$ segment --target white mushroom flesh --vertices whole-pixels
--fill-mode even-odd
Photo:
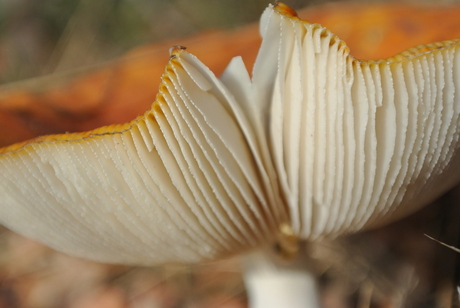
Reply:
[[[164,74],[157,99],[150,110],[130,123],[102,128],[87,133],[52,136],[2,149],[0,156],[0,222],[13,230],[70,254],[100,261],[130,264],[157,264],[169,262],[197,262],[224,257],[272,243],[277,238],[280,225],[290,224],[296,236],[308,240],[348,233],[383,224],[408,214],[433,200],[460,180],[460,174],[452,168],[459,165],[460,103],[460,49],[456,40],[412,49],[387,60],[362,62],[351,57],[345,44],[323,27],[302,21],[279,8],[271,6],[263,14],[261,22],[263,41],[251,80],[240,58],[235,58],[221,78],[216,78],[196,57],[176,48]]]
[[[293,229],[301,238],[310,239],[337,235],[383,224],[408,214],[428,203],[460,181],[460,174],[452,168],[460,164],[458,155],[460,122],[460,52],[458,40],[416,47],[390,59],[377,61],[359,61],[350,56],[347,46],[328,30],[317,24],[302,22],[297,18],[267,8],[262,17],[261,30],[264,40],[255,66],[253,83],[257,93],[270,92],[264,100],[255,101],[271,111],[263,121],[267,139],[285,199],[288,205]],[[276,54],[264,56],[276,50]]]

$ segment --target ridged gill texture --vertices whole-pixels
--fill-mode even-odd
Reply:
[[[102,261],[130,264],[154,264],[170,262],[197,262],[226,256],[255,247],[272,240],[278,226],[277,220],[287,214],[272,206],[273,200],[266,200],[267,190],[261,185],[256,164],[229,104],[236,105],[233,97],[219,80],[193,56],[176,47],[166,69],[157,98],[150,111],[130,123],[121,126],[107,127],[83,134],[49,136],[42,140],[12,147],[1,156],[0,215],[2,223],[13,230],[42,242],[56,249],[75,255]]]
[[[264,40],[254,73],[254,86],[261,92],[272,88],[263,108],[269,110],[269,116],[264,119],[267,138],[282,190],[289,208],[293,229],[302,238],[311,239],[357,231],[394,220],[410,213],[433,200],[460,180],[460,174],[454,168],[460,166],[458,154],[460,122],[460,52],[458,40],[415,47],[389,59],[363,62],[351,57],[345,44],[328,30],[318,25],[301,21],[289,11],[282,8],[275,10],[269,9],[262,15],[261,30]],[[264,52],[273,54],[263,57]]]
[[[279,238],[280,226],[289,225],[299,238],[310,240],[357,231],[389,222],[412,212],[431,201],[460,180],[458,151],[460,127],[460,51],[458,40],[416,47],[390,59],[362,62],[351,57],[345,44],[325,28],[299,20],[293,10],[282,4],[267,8],[262,17],[261,30],[263,41],[251,80],[240,58],[234,58],[219,80],[196,58],[179,47],[174,48],[161,82],[158,97],[148,112],[127,124],[104,127],[89,132],[48,136],[0,149],[0,222],[15,231],[70,254],[105,262],[146,265],[173,262],[198,262],[225,257],[269,244]]]

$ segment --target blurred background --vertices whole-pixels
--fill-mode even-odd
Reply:
[[[242,54],[250,70],[260,42],[256,23],[269,1],[257,0],[172,0],[0,0],[0,147],[44,134],[85,130],[108,124],[127,121],[146,110],[154,99],[162,70],[169,56],[168,48],[174,45],[185,45],[219,75],[231,57]],[[169,266],[154,268],[129,267],[99,264],[66,256],[1,228],[0,241],[0,307],[55,308],[104,307],[108,308],[233,307],[247,307],[247,301],[238,261],[234,259],[196,266]],[[346,307],[458,307],[459,303],[457,288],[459,278],[457,254],[424,236],[428,234],[450,245],[459,246],[460,208],[458,187],[424,210],[388,227],[327,242],[311,244],[309,249],[321,283],[322,297],[325,307],[337,308]],[[345,40],[356,57],[364,59],[388,57],[414,45],[460,37],[460,6],[457,1],[294,1],[285,0],[288,5],[300,10],[302,16],[313,22],[320,22]]]
[[[219,1],[205,0],[192,1],[178,0],[54,0],[0,0],[0,82],[5,83],[68,70],[95,65],[118,57],[134,47],[139,45],[182,37],[214,29],[231,29],[258,20],[261,13],[270,1],[264,0],[223,0]],[[317,0],[294,0],[288,2],[293,8],[300,8],[313,5],[322,2]]]

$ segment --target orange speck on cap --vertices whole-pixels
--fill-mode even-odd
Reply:
[[[285,4],[277,1],[274,6],[274,9],[280,13],[280,14],[285,15],[289,17],[298,17],[298,15],[296,11],[292,8]]]

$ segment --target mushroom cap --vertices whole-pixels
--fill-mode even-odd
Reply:
[[[195,57],[180,47],[173,48],[161,82],[158,95],[150,110],[129,123],[104,127],[88,132],[47,136],[0,149],[0,222],[15,231],[66,253],[105,262],[148,265],[175,262],[197,262],[216,259],[243,252],[272,243],[288,224],[297,237],[308,240],[354,232],[384,224],[408,214],[428,203],[458,182],[460,177],[452,167],[459,165],[460,103],[460,60],[459,41],[455,40],[415,47],[391,58],[377,61],[360,61],[350,56],[345,43],[320,25],[300,20],[293,10],[281,3],[266,9],[261,20],[262,43],[251,80],[240,57],[233,59],[220,79]]]
[[[417,46],[387,59],[372,61],[361,61],[351,56],[345,43],[321,25],[302,21],[281,3],[271,9],[266,9],[261,20],[262,46],[255,65],[253,79],[254,91],[258,96],[255,102],[261,104],[260,111],[268,110],[262,122],[284,199],[288,206],[293,230],[303,239],[313,239],[353,232],[385,224],[409,214],[427,204],[460,181],[460,176],[452,169],[460,163],[458,155],[459,142],[460,78],[459,39]]]
[[[105,127],[82,133],[46,136],[3,149],[0,160],[1,193],[0,220],[5,226],[63,252],[100,261],[128,264],[156,264],[170,262],[196,262],[224,257],[262,244],[271,238],[277,226],[276,217],[286,216],[267,199],[268,195],[260,183],[259,174],[249,147],[230,106],[235,100],[223,83],[192,55],[177,47],[172,50],[171,58],[165,70],[157,97],[150,110],[130,123]]]

